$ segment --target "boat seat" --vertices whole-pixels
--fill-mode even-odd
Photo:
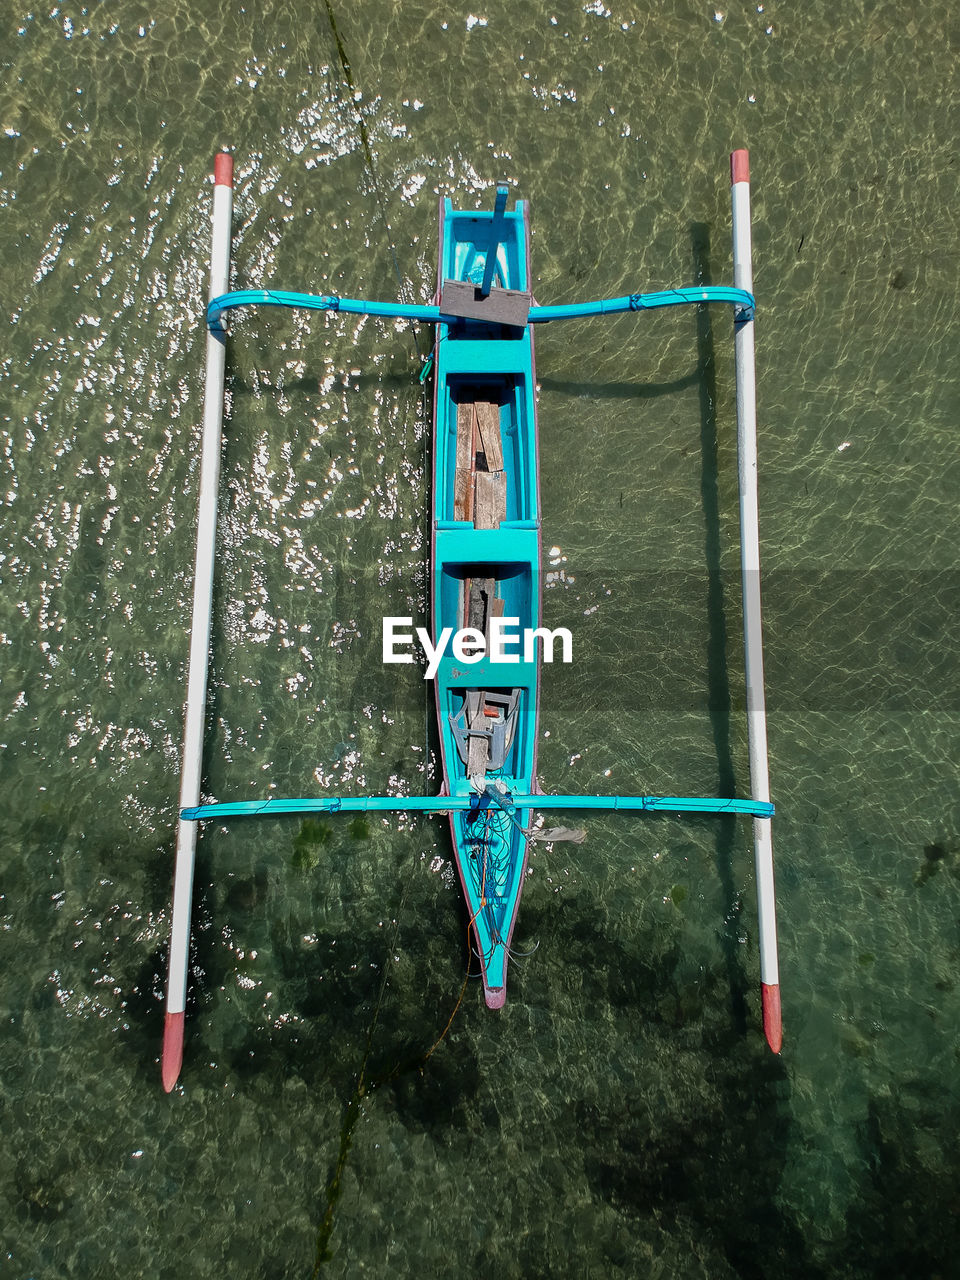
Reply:
[[[440,309],[446,315],[463,319],[479,320],[494,324],[503,324],[513,328],[524,328],[527,324],[533,296],[530,292],[493,287],[485,297],[473,282],[446,279],[442,283]]]

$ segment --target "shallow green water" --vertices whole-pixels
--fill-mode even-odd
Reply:
[[[959,478],[957,18],[949,4],[699,5],[355,4],[351,6],[114,3],[0,14],[0,497],[0,740],[2,751],[0,1275],[310,1276],[321,1235],[330,1276],[950,1276],[956,1267],[960,910],[960,717],[955,510]],[[234,282],[427,301],[434,290],[437,194],[485,206],[503,176],[533,205],[535,291],[543,304],[730,277],[727,152],[748,145],[753,169],[767,666],[786,1041],[778,1060],[761,1041],[751,840],[746,823],[592,818],[586,844],[536,851],[520,922],[508,1006],[493,1017],[472,982],[446,1039],[424,1063],[456,1003],[466,961],[466,924],[441,825],[408,821],[306,828],[286,821],[206,830],[199,847],[192,1002],[181,1089],[162,1095],[158,1063],[196,502],[211,157],[224,144],[237,157]],[[380,664],[380,618],[424,611],[427,409],[416,377],[429,335],[347,318],[257,315],[232,324],[206,789],[220,798],[350,787],[430,789],[429,707],[418,671]],[[575,663],[545,670],[540,777],[556,789],[746,794],[730,318],[720,311],[585,322],[539,332],[538,359],[548,618],[574,630]]]

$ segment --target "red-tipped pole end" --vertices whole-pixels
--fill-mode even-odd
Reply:
[[[749,183],[749,152],[745,149],[740,149],[731,153],[731,183],[745,182]]]
[[[165,1018],[162,1054],[162,1079],[164,1091],[170,1093],[176,1084],[181,1070],[183,1054],[185,1014],[182,1010],[178,1013],[166,1013]]]
[[[780,1054],[782,1047],[782,1020],[780,991],[779,984],[775,985],[762,984],[762,1012],[764,1033],[771,1050],[776,1054]]]
[[[232,188],[233,182],[233,172],[234,164],[232,155],[226,152],[220,152],[214,158],[214,179],[215,185],[224,185]]]

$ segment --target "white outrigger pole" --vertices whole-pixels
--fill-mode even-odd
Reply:
[[[741,554],[746,686],[751,794],[754,801],[769,802],[770,795],[762,643],[759,539],[756,383],[753,311],[745,308],[735,311],[735,350]],[[753,821],[759,920],[763,1027],[772,1052],[779,1053],[782,1046],[782,1024],[778,961],[771,819],[755,817]],[[753,294],[749,162],[748,150],[735,150],[731,155],[734,286]]]
[[[199,804],[210,642],[222,428],[225,363],[224,331],[220,327],[207,333],[201,468],[193,601],[179,809]],[[172,920],[162,1058],[163,1088],[168,1092],[174,1089],[182,1064],[193,881],[198,824],[178,818]],[[233,158],[225,152],[215,157],[210,280],[210,299],[220,295],[228,289],[232,214]]]

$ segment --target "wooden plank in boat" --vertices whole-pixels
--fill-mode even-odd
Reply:
[[[504,470],[504,465],[500,421],[499,405],[484,401],[477,401],[475,406],[480,443],[479,447],[485,457],[486,469],[492,472]]]
[[[505,608],[505,602],[494,595],[490,599],[490,606],[488,609],[485,633],[488,643],[490,638],[490,624],[492,618],[504,616]]]
[[[469,778],[479,774],[485,774],[489,759],[489,740],[485,737],[470,735],[467,742],[467,774]]]
[[[489,757],[489,740],[485,737],[477,736],[468,732],[472,729],[485,729],[483,712],[486,694],[479,690],[469,690],[466,694],[466,717],[468,733],[467,746],[467,776],[471,777],[478,773],[486,773]]]
[[[480,579],[471,579],[466,590],[469,590],[467,611],[466,626],[481,632],[485,631],[485,621],[487,612],[484,593],[484,581]]]
[[[483,580],[482,584],[483,604],[484,608],[482,621],[479,629],[484,635],[488,635],[490,619],[492,615],[494,596],[495,598],[495,580],[491,577]]]
[[[454,520],[472,521],[474,506],[473,471],[475,459],[475,434],[476,412],[473,402],[466,402],[457,405],[456,469],[454,480]]]
[[[458,467],[455,474],[454,489],[454,520],[470,521],[473,519],[473,500],[474,494],[473,473]]]
[[[476,406],[472,401],[457,404],[457,415],[456,464],[458,469],[472,470],[474,463],[474,431],[476,419]]]
[[[506,518],[506,475],[505,471],[485,472],[476,472],[475,481],[475,499],[474,518],[475,528],[486,529],[498,528],[501,521]]]

